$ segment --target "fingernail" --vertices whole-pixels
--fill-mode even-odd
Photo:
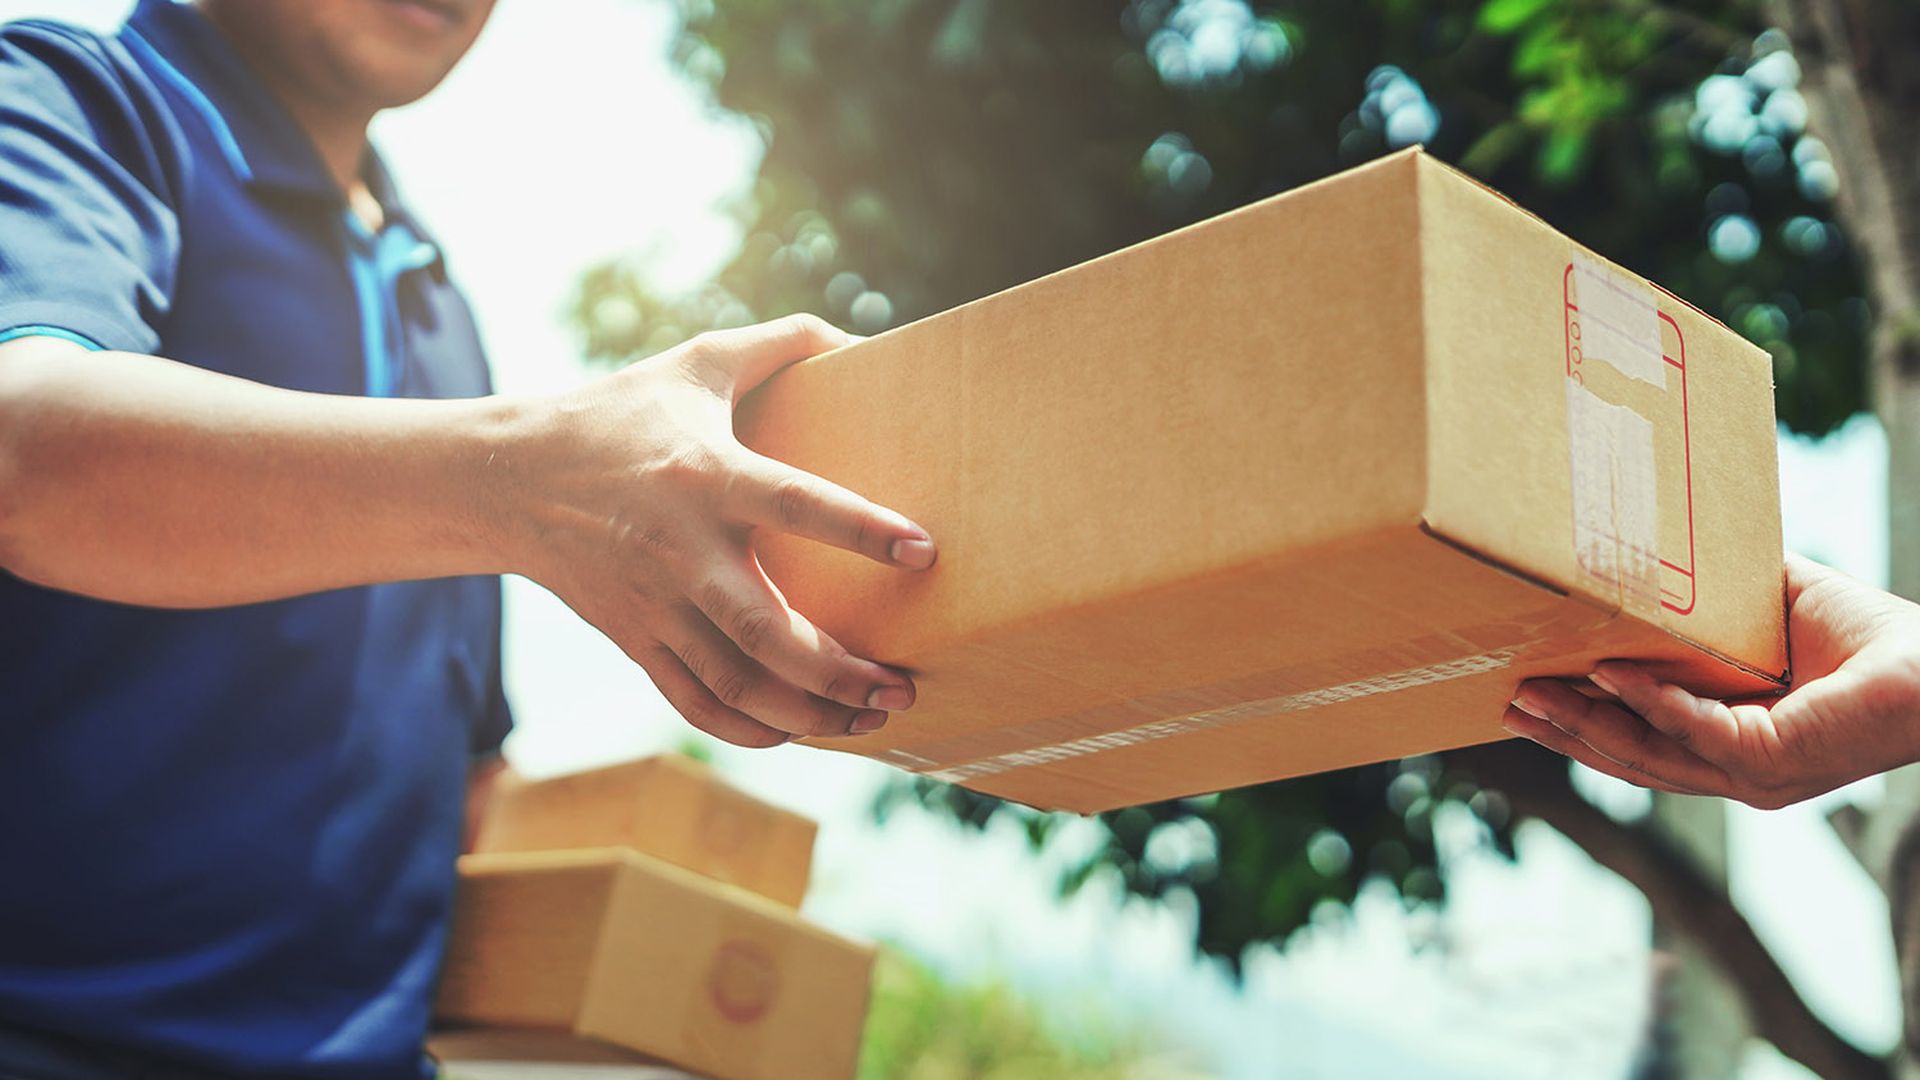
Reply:
[[[853,719],[849,729],[851,734],[866,734],[881,729],[888,722],[886,713],[874,710],[857,713]]]
[[[1546,720],[1545,708],[1535,700],[1527,690],[1523,688],[1516,692],[1511,700],[1511,704],[1523,712],[1538,719]]]
[[[872,691],[867,700],[867,706],[872,709],[891,711],[905,710],[912,705],[914,698],[913,692],[909,687],[896,685],[879,687]]]
[[[935,547],[931,540],[921,539],[900,539],[893,542],[890,549],[890,557],[896,564],[912,569],[925,569],[931,566],[935,560]]]
[[[1552,749],[1551,745],[1543,740],[1538,729],[1529,730],[1526,726],[1510,721],[1503,721],[1502,725],[1508,735]],[[1540,721],[1541,725],[1548,722]]]
[[[1589,674],[1588,679],[1602,690],[1618,698],[1619,694],[1617,683],[1601,671],[1597,669]]]

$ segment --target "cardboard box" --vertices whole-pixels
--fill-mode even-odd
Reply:
[[[1583,249],[1492,191],[1421,153],[1410,150],[792,367],[747,401],[737,425],[747,444],[900,509],[928,527],[941,545],[938,566],[914,576],[791,537],[766,536],[760,559],[791,602],[855,652],[919,672],[920,702],[875,735],[822,743],[1040,807],[1094,811],[1503,738],[1498,716],[1520,678],[1583,674],[1602,657],[1638,658],[1703,693],[1748,694],[1777,690],[1787,674],[1771,364],[1765,354],[1692,307]]]
[[[488,804],[475,845],[475,852],[516,852],[605,847],[629,847],[715,879],[737,885],[797,908],[807,889],[816,824],[811,820],[761,801],[723,781],[709,766],[679,754],[666,754],[538,781],[504,777]]]
[[[471,856],[460,861],[460,891],[435,1013],[437,1022],[480,1028],[437,1037],[432,1047],[444,1057],[554,1061],[659,1061],[725,1080],[843,1080],[854,1075],[866,1010],[873,951],[801,922],[795,913],[766,898],[627,849]]]

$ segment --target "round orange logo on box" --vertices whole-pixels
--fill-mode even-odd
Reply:
[[[753,942],[735,939],[724,943],[716,950],[708,972],[707,985],[710,998],[718,1012],[728,1021],[745,1024],[757,1022],[769,1011],[779,993],[779,970],[773,958],[765,948]]]

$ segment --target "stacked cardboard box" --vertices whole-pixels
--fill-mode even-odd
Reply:
[[[570,848],[629,847],[716,880],[737,885],[793,908],[800,906],[807,888],[816,826],[810,819],[769,805],[720,780],[710,767],[682,755],[669,754],[533,782],[510,775],[501,782],[483,819],[474,850],[483,853],[535,852]]]
[[[856,1066],[873,951],[805,923],[795,911],[806,889],[814,824],[731,788],[705,766],[680,756],[664,756],[541,782],[510,781],[494,796],[474,854],[461,859],[459,898],[435,1015],[450,1028],[435,1039],[433,1050],[449,1060],[656,1061],[727,1080],[850,1077]]]
[[[788,368],[745,402],[737,427],[749,446],[844,484],[925,524],[941,544],[938,566],[906,575],[828,547],[774,534],[762,538],[760,560],[788,599],[852,651],[917,672],[918,704],[871,736],[821,744],[1037,806],[1089,812],[1498,739],[1502,709],[1521,678],[1583,675],[1601,658],[1637,658],[1702,693],[1753,695],[1779,690],[1787,676],[1771,365],[1765,354],[1698,310],[1581,247],[1490,190],[1419,152],[1402,153]]]

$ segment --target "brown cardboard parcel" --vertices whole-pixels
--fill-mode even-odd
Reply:
[[[1498,195],[1420,152],[1410,150],[791,367],[744,404],[738,429],[751,447],[833,479],[923,522],[941,545],[937,567],[915,576],[789,537],[765,537],[761,561],[793,605],[854,651],[919,672],[920,701],[877,734],[820,743],[1040,807],[1093,811],[1498,739],[1500,712],[1521,677],[1583,674],[1599,658],[1638,658],[1698,691],[1727,695],[1776,691],[1787,673],[1771,368],[1768,356],[1700,312],[1578,246]]]
[[[478,852],[510,852],[626,846],[720,881],[738,885],[797,909],[806,893],[816,826],[810,819],[763,802],[723,781],[710,767],[682,755],[666,754],[537,781],[510,779],[501,784],[490,801],[474,848]]]
[[[439,1034],[432,1049],[448,1060],[625,1061],[653,1059],[726,1080],[842,1080],[853,1076],[866,1012],[873,951],[806,924],[779,903],[628,849],[471,855],[460,860],[460,891],[435,1011],[437,1021],[478,1027]]]

